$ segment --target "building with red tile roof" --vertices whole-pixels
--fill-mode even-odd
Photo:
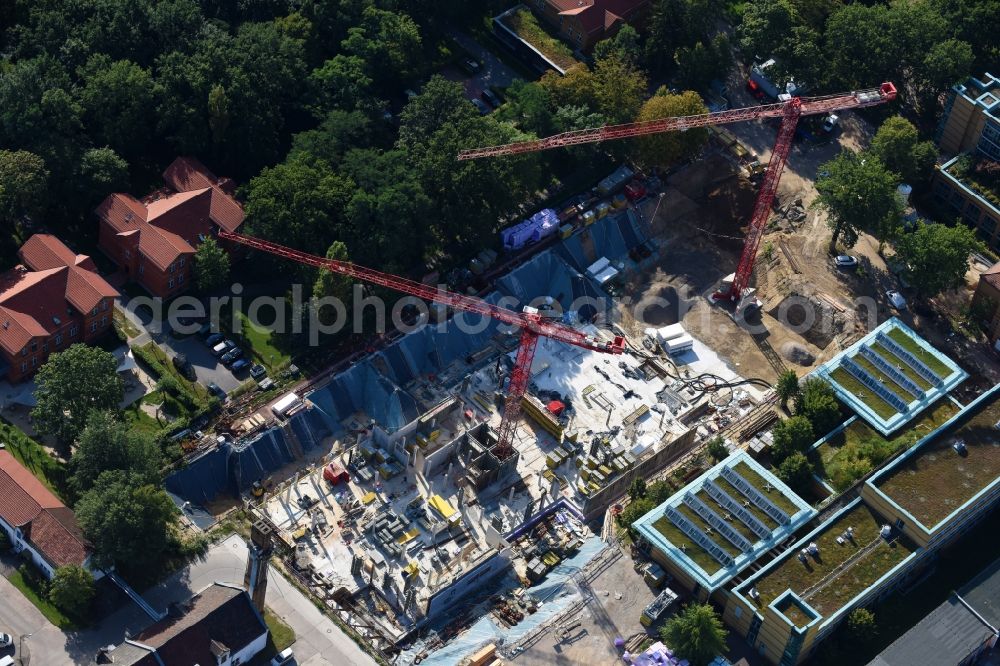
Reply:
[[[981,317],[990,340],[996,343],[1000,338],[1000,261],[981,274],[972,300],[971,311]]]
[[[40,571],[50,579],[58,567],[70,565],[89,567],[92,548],[83,535],[72,510],[67,507],[7,450],[0,449],[0,530],[6,532],[16,552],[27,552]],[[103,571],[92,571],[97,578],[102,577]]]
[[[613,36],[622,25],[635,22],[642,17],[651,4],[651,0],[528,0],[528,4],[552,26],[557,32],[577,50],[588,51],[600,40]]]
[[[113,303],[119,294],[99,273],[91,257],[74,253],[56,237],[48,234],[35,234],[19,249],[19,255],[24,263],[0,275],[0,374],[13,382],[18,382],[34,374],[51,353],[61,350],[76,342],[92,343],[111,330]]]
[[[238,231],[244,219],[242,205],[234,198],[231,180],[218,178],[195,158],[179,157],[162,174],[167,187],[139,201],[129,194],[117,193],[109,195],[95,211],[100,220],[99,243],[101,249],[121,267],[129,277],[155,296],[167,298],[185,291],[191,284],[193,258],[197,247],[203,239],[216,235],[219,230]]]

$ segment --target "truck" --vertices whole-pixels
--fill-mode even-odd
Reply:
[[[602,196],[607,196],[616,192],[623,188],[628,181],[634,176],[634,172],[624,164],[607,177],[603,179],[598,183],[597,188],[598,193]]]
[[[775,68],[776,62],[773,57],[762,63],[753,65],[747,85],[752,91],[758,90],[771,99],[779,99],[780,95],[799,96],[806,91],[806,85],[790,80],[786,83],[780,83],[775,80]]]

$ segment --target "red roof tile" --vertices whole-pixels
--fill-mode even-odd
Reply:
[[[121,193],[115,193],[108,196],[98,207],[95,212],[102,219],[106,221],[118,232],[123,232],[139,228],[140,224],[146,220],[146,208],[142,203],[130,195]]]
[[[645,5],[649,4],[649,0],[548,0],[551,4],[555,6],[561,15],[578,17],[584,31],[589,34],[602,29],[609,29],[618,21],[630,15]]]
[[[97,273],[96,266],[88,256],[76,254],[56,237],[48,234],[35,234],[28,239],[18,252],[21,257],[35,272],[66,266],[69,270],[66,277],[65,298],[80,312],[89,311],[99,304],[102,298],[116,298],[120,293]]]
[[[7,524],[21,528],[26,537],[47,560],[56,567],[71,564],[83,565],[92,550],[84,538],[73,513],[26,468],[17,461],[9,451],[0,450],[0,516]]]
[[[980,279],[996,289],[1000,290],[1000,262],[998,262],[982,273]]]
[[[178,157],[165,171],[163,175],[165,181],[177,192],[185,192],[207,188],[212,188],[210,216],[213,222],[224,230],[232,232],[237,230],[244,220],[243,207],[226,191],[232,187],[228,180],[220,180],[197,159],[189,157]]]
[[[139,240],[139,251],[162,270],[168,270],[170,265],[183,254],[193,254],[196,250],[181,237],[164,229],[149,225],[142,229]]]

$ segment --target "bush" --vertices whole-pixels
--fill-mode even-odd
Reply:
[[[0,553],[4,553],[9,551],[12,547],[12,543],[6,531],[0,529]]]
[[[877,634],[877,626],[874,613],[864,608],[857,608],[849,614],[847,621],[847,626],[848,630],[853,637],[860,641],[868,641],[874,638]]]
[[[718,462],[729,456],[729,452],[722,437],[721,436],[717,436],[708,442],[707,449],[707,453],[713,460]]]
[[[63,612],[72,617],[81,617],[85,616],[93,600],[95,593],[93,577],[88,570],[76,565],[72,565],[57,568],[48,590],[49,601]]]
[[[787,458],[795,453],[805,453],[815,440],[813,427],[810,421],[803,416],[794,416],[775,425],[773,432],[772,456],[775,463],[779,465]]]
[[[792,490],[801,495],[804,491],[808,490],[812,482],[813,469],[811,464],[804,454],[796,452],[786,458],[780,465],[778,469],[777,476],[789,486]]]

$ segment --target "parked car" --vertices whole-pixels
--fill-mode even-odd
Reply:
[[[271,666],[287,666],[292,663],[295,658],[292,648],[287,648],[274,656],[271,661]]]
[[[210,349],[214,347],[224,340],[224,335],[221,333],[215,333],[210,335],[205,339],[205,343]]]
[[[6,648],[12,645],[13,640],[11,635],[6,633],[0,633],[0,649]]]
[[[216,383],[210,382],[207,386],[208,391],[212,394],[219,398],[224,400],[226,397],[226,392],[219,387]]]
[[[220,360],[224,365],[229,366],[243,355],[243,351],[241,348],[233,346],[229,351],[222,355]]]
[[[838,255],[835,259],[835,264],[839,267],[845,268],[857,266],[858,262],[857,258],[849,255]]]
[[[0,657],[0,666],[16,666],[16,662],[14,660],[12,656],[7,655],[7,656]]]
[[[481,64],[473,58],[464,58],[461,63],[462,67],[468,74],[473,75],[479,72],[481,68]]]
[[[907,310],[907,302],[901,293],[895,290],[890,290],[886,292],[886,297],[892,307],[900,311],[904,311]]]
[[[825,117],[823,121],[822,126],[823,131],[827,133],[831,133],[835,129],[838,124],[839,120],[839,116],[831,113]]]
[[[481,92],[481,98],[493,107],[496,108],[500,107],[502,103],[498,95],[491,90],[487,88]]]
[[[212,352],[215,356],[220,357],[224,355],[237,346],[230,340],[224,340],[212,348]]]
[[[492,110],[487,104],[480,99],[476,98],[471,100],[472,103],[476,108],[482,116],[488,115]]]
[[[259,364],[254,364],[250,369],[249,373],[251,377],[255,379],[259,379],[266,375],[266,370],[263,366]]]
[[[194,367],[184,354],[178,354],[172,358],[172,363],[179,373],[187,379],[194,382],[197,379]]]
[[[242,371],[250,365],[250,362],[243,358],[237,358],[233,363],[230,369],[234,373]]]

